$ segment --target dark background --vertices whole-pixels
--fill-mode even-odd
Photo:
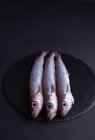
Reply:
[[[3,79],[6,72],[9,66],[18,60],[34,52],[37,52],[43,49],[53,49],[51,50],[59,49],[64,52],[72,55],[83,60],[95,73],[95,12],[95,5],[92,0],[79,2],[83,0],[72,1],[74,0],[67,0],[69,1],[41,2],[27,2],[20,3],[14,2],[3,2],[0,5],[0,140],[32,140],[44,140],[42,139],[51,140],[63,139],[68,140],[84,140],[82,139],[91,140],[95,140],[95,106],[88,112],[80,118],[64,123],[60,122],[52,123],[46,123],[35,121],[26,120],[28,119],[18,112],[14,110],[7,101],[4,96],[3,87]]]

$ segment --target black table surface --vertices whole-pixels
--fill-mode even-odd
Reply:
[[[18,112],[13,108],[10,105],[4,96],[3,85],[3,80],[6,72],[10,65],[24,57],[33,53],[40,51],[44,49],[56,50],[60,50],[65,53],[70,54],[82,60],[95,72],[95,4],[85,3],[66,3],[68,2],[63,3],[38,3],[32,4],[34,3],[20,4],[12,3],[4,4],[0,5],[0,140],[32,140],[32,139],[36,140],[41,139],[51,140],[55,139],[55,140],[59,139],[72,140],[76,139],[77,140],[84,140],[82,139],[91,140],[95,140],[95,106],[84,115],[79,118],[74,119],[74,120],[63,123],[62,122],[46,123],[38,121],[30,121],[23,115]]]

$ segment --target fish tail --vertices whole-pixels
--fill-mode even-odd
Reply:
[[[55,53],[52,51],[48,51],[47,56],[46,54],[46,59],[51,56],[55,57]]]
[[[41,54],[44,58],[49,52],[49,50],[43,50],[41,53]]]
[[[51,52],[50,55],[54,57],[55,57],[55,53],[53,52]]]
[[[55,58],[61,57],[61,52],[59,51],[55,51]]]

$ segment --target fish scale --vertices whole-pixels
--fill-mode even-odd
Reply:
[[[43,105],[43,100],[42,85],[42,77],[43,73],[44,59],[47,53],[48,52],[43,51],[40,56],[38,56],[34,62],[34,64],[33,64],[30,76],[29,87],[30,91],[30,95],[31,109],[31,116],[34,118],[36,118],[39,114],[42,109]]]
[[[43,79],[43,83],[44,97],[45,101],[43,102],[45,102],[46,114],[48,120],[50,120],[54,118],[57,113],[58,105],[56,93],[56,89],[55,74],[55,63],[54,61],[55,53],[50,53],[50,55],[46,60],[44,70]]]
[[[56,67],[56,80],[57,92],[59,108],[58,111],[59,109],[59,115],[60,113],[61,117],[63,117],[69,112],[72,107],[72,106],[74,103],[74,98],[71,92],[70,83],[69,75],[65,65],[63,62],[60,54],[56,52],[56,57],[55,61]]]

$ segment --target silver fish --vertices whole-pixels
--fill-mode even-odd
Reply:
[[[43,90],[44,94],[45,106],[47,119],[50,120],[54,118],[57,113],[58,105],[56,93],[56,89],[55,74],[55,65],[54,60],[55,54],[53,53],[51,53],[49,57],[47,59],[45,63],[43,78]]]
[[[31,116],[34,118],[36,118],[39,114],[42,109],[43,105],[43,101],[42,86],[42,77],[43,73],[44,57],[46,56],[47,52],[43,51],[40,56],[38,56],[34,62],[33,66],[31,71],[29,84],[30,94],[31,110]]]
[[[65,65],[62,60],[61,57],[61,55],[57,53],[56,54],[55,60],[56,70],[56,79],[57,91],[59,106],[59,110],[58,108],[60,116],[63,117],[67,114],[72,107],[72,106],[74,103],[74,98],[71,92],[70,85],[70,81],[68,72]]]

